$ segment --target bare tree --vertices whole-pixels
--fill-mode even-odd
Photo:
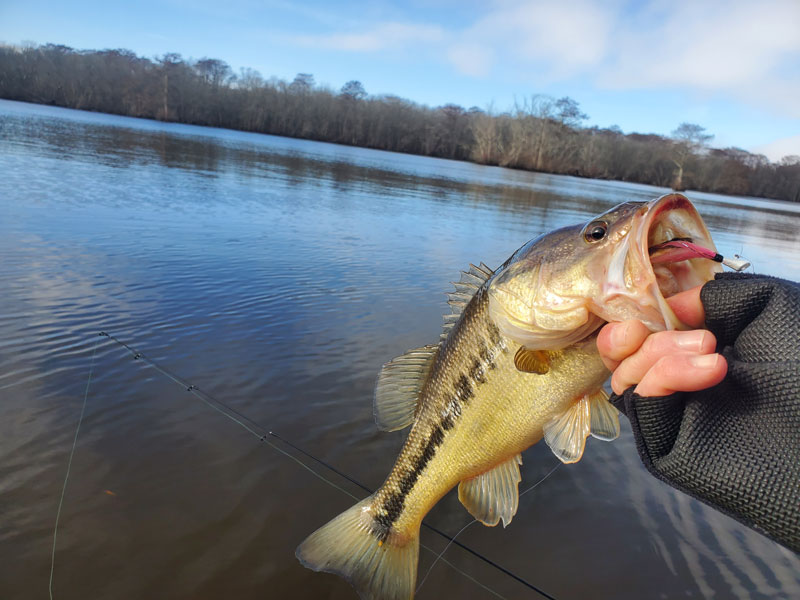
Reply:
[[[470,109],[472,135],[474,142],[470,159],[483,164],[497,164],[503,151],[498,124],[498,120],[492,113],[492,106],[490,105],[485,112],[475,107]]]
[[[434,155],[547,172],[614,179],[681,188],[687,186],[719,193],[756,195],[800,202],[800,158],[790,156],[775,164],[762,155],[735,148],[708,150],[711,137],[702,126],[683,122],[669,138],[654,134],[624,133],[618,128],[583,127],[587,117],[574,99],[534,95],[516,103],[512,112],[496,113],[491,106],[485,111],[475,108],[467,110],[453,103],[433,109],[396,96],[368,96],[361,83],[351,79],[338,92],[317,86],[312,75],[300,72],[291,83],[275,77],[266,80],[256,71],[243,68],[237,78],[225,61],[206,57],[192,64],[173,53],[152,60],[122,49],[94,51],[51,45],[0,46],[0,97],[31,102],[298,137],[412,153]]]
[[[679,191],[685,189],[684,184],[684,171],[688,160],[700,153],[713,138],[713,135],[705,133],[705,128],[699,125],[685,122],[679,125],[671,134],[674,141],[672,156],[672,162],[676,165],[676,170],[672,186],[673,189]]]
[[[313,90],[315,83],[313,74],[303,73],[298,73],[292,82],[289,86],[289,90],[295,93],[306,94],[310,93]]]
[[[252,91],[261,88],[266,84],[260,72],[251,68],[241,68],[240,73],[237,79],[238,85],[240,88]]]
[[[170,120],[169,102],[170,92],[170,73],[174,74],[179,66],[183,62],[180,54],[174,53],[165,53],[158,61],[161,68],[163,83],[161,94],[162,99],[161,106],[161,112],[156,116],[163,120]]]
[[[589,119],[588,115],[582,112],[579,107],[579,103],[570,97],[566,96],[555,101],[554,106],[556,117],[562,124],[572,127],[580,127],[583,121]]]
[[[368,95],[361,82],[356,80],[350,80],[343,85],[340,92],[342,96],[354,100],[363,100]]]
[[[229,65],[222,60],[209,58],[205,58],[195,62],[195,68],[200,75],[204,78],[207,83],[214,87],[218,87],[229,82],[235,78]]]

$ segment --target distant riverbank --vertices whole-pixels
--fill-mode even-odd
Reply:
[[[248,68],[235,75],[225,62],[214,58],[189,61],[174,53],[152,60],[125,50],[77,50],[63,46],[20,47],[0,46],[0,94],[1,98],[122,115],[203,125],[467,161],[540,172],[686,188],[723,194],[755,196],[800,202],[800,157],[785,157],[779,164],[737,148],[709,149],[703,128],[686,122],[677,127],[674,138],[583,126],[588,118],[574,99],[533,95],[518,103],[511,111],[499,113],[474,107],[467,109],[454,104],[430,108],[393,95],[370,96],[359,81],[350,81],[337,91],[316,85],[312,75],[300,73],[292,82],[264,77]]]

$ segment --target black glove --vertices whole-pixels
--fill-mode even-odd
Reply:
[[[725,273],[705,285],[700,292],[706,315],[706,326],[717,337],[717,350],[728,360],[728,373],[720,385],[698,392],[681,392],[658,398],[642,398],[628,388],[622,396],[614,395],[611,400],[630,420],[640,456],[647,469],[657,478],[727,514],[795,551],[800,553],[800,285],[771,277]]]

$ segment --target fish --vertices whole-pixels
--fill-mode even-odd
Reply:
[[[653,331],[688,328],[673,312],[665,298],[713,279],[722,266],[705,255],[717,255],[711,236],[693,204],[682,194],[672,193],[648,202],[625,202],[583,223],[546,233],[522,246],[495,272],[482,263],[463,272],[448,300],[451,308],[438,342],[414,349],[384,365],[377,379],[374,401],[374,418],[379,428],[390,432],[412,426],[393,468],[377,491],[308,536],[296,549],[296,558],[309,569],[335,573],[350,582],[363,600],[406,600],[413,598],[416,582],[421,522],[430,509],[457,484],[459,500],[474,518],[488,526],[509,525],[518,508],[521,452],[543,439],[564,464],[581,460],[588,435],[610,442],[620,434],[619,417],[603,387],[610,375],[596,348],[597,330],[607,322],[638,318]]]

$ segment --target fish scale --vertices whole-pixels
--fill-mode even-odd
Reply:
[[[608,372],[593,349],[583,353],[579,348],[558,354],[554,365],[569,364],[569,354],[577,354],[575,361],[582,373],[571,386],[558,368],[545,375],[522,373],[514,367],[513,356],[520,345],[504,336],[489,318],[487,293],[485,284],[465,308],[463,317],[449,334],[420,399],[421,410],[393,469],[383,486],[378,491],[370,508],[376,516],[376,535],[384,540],[393,535],[398,541],[415,535],[422,518],[444,494],[461,481],[475,476],[509,459],[542,438],[542,425],[582,394],[587,384],[599,387],[608,376]],[[541,392],[558,383],[575,389],[572,396]],[[451,406],[457,406],[458,417],[450,428],[443,427]],[[469,372],[476,363],[484,366],[481,382]],[[437,456],[437,450],[446,440],[448,447],[447,457]],[[386,532],[384,515],[390,516],[391,530]],[[504,448],[500,453],[496,443],[504,440]],[[589,370],[584,359],[594,358]],[[552,402],[541,402],[543,396],[552,398]],[[410,480],[414,483],[409,488],[403,484]],[[536,396],[536,404],[529,401]]]
[[[463,272],[448,300],[454,312],[446,316],[440,342],[413,350],[385,364],[377,380],[374,408],[376,423],[389,432],[412,425],[396,463],[383,485],[373,494],[311,534],[297,549],[296,556],[308,568],[339,574],[352,583],[362,598],[373,600],[408,600],[414,596],[421,520],[442,496],[458,484],[458,499],[476,519],[489,526],[510,523],[518,508],[521,452],[543,438],[562,462],[571,463],[581,459],[588,435],[610,442],[619,435],[619,417],[602,388],[609,375],[596,348],[596,332],[604,322],[637,318],[653,330],[685,327],[670,308],[665,296],[709,281],[720,268],[713,260],[681,260],[715,253],[713,242],[696,210],[683,195],[671,194],[648,203],[626,202],[584,224],[559,229],[528,242],[494,273],[483,264]]]

